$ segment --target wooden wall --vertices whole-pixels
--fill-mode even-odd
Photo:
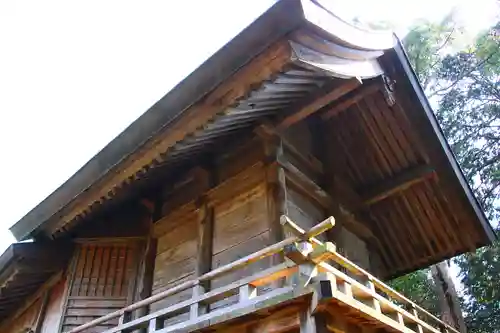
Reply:
[[[270,197],[277,194],[269,190],[269,172],[279,173],[280,166],[271,154],[279,154],[279,149],[266,156],[263,148],[265,144],[262,140],[253,138],[239,148],[221,155],[211,164],[211,169],[206,168],[187,171],[185,177],[180,177],[175,184],[167,184],[162,201],[162,218],[154,224],[154,235],[158,240],[153,278],[153,295],[196,277],[197,258],[200,250],[200,205],[207,204],[212,211],[212,240],[210,270],[227,264],[276,242],[271,228],[280,227],[275,215],[270,210]],[[303,228],[308,229],[325,218],[329,212],[325,206],[296,186],[294,182],[288,180],[289,173],[285,171],[285,202],[283,212]],[[313,142],[311,133],[306,125],[299,124],[286,132],[284,136],[288,150],[293,150],[295,154],[281,153],[312,182],[320,184],[320,176],[303,166],[304,159],[313,157]],[[338,232],[345,241],[338,241],[348,256],[363,267],[368,267],[369,258],[365,243],[346,228]],[[217,288],[270,266],[271,262],[270,258],[239,271],[212,281],[211,288]],[[155,304],[151,309],[155,310],[189,298],[193,295],[190,290]],[[230,299],[212,305],[212,309],[234,300]],[[207,173],[217,180],[213,185],[209,184]],[[303,155],[302,162],[294,156]]]
[[[271,222],[267,214],[266,203],[266,188],[264,178],[264,169],[262,165],[258,165],[243,172],[239,175],[229,180],[220,188],[213,192],[214,196],[227,197],[214,203],[214,224],[212,268],[217,268],[264,248],[272,243],[269,230]],[[269,259],[264,259],[233,273],[214,280],[212,284],[214,289],[271,266]],[[214,304],[214,308],[229,302],[233,302],[235,298]]]
[[[162,291],[173,287],[187,280],[194,278],[197,253],[198,226],[197,211],[194,205],[192,204],[173,211],[157,223],[155,227],[155,236],[158,238],[153,277],[152,295],[156,294]],[[186,291],[156,303],[151,306],[151,311],[188,299],[191,295],[190,291]]]
[[[68,283],[60,282],[53,289],[41,333],[56,332],[59,324],[63,332],[138,300],[137,291],[145,277],[138,275],[139,260],[145,261],[144,240],[134,240],[129,237],[148,236],[155,240],[154,253],[154,265],[151,269],[151,294],[156,294],[202,274],[207,270],[218,268],[274,243],[288,233],[279,226],[279,214],[284,213],[303,228],[308,229],[328,216],[330,209],[320,200],[299,185],[289,169],[284,168],[277,156],[279,155],[299,171],[310,183],[322,184],[321,174],[308,163],[309,159],[318,161],[313,153],[313,138],[307,127],[300,124],[286,132],[283,137],[287,148],[283,149],[283,141],[278,138],[276,149],[268,149],[262,137],[250,139],[238,148],[221,154],[206,167],[198,167],[187,171],[173,182],[166,184],[159,194],[159,199],[149,211],[138,205],[128,207],[112,215],[77,228],[73,236],[93,238],[79,241],[72,268],[67,275]],[[340,226],[335,240],[346,255],[360,266],[370,269],[370,254],[364,241],[346,228]],[[216,288],[269,267],[274,259],[268,258],[231,274],[212,281],[210,288]],[[188,290],[151,305],[150,312],[192,298],[192,291]],[[28,309],[13,325],[17,329],[33,320],[35,310]],[[212,305],[212,310],[236,300],[232,297]],[[204,248],[203,234],[208,229],[210,233],[209,249]],[[187,313],[170,319],[169,323],[187,319]],[[117,320],[101,325],[99,329],[103,330],[117,324]],[[158,220],[152,224],[152,229],[148,231],[154,210]],[[204,257],[208,263],[200,264]],[[206,222],[211,226],[204,230]]]
[[[163,291],[195,277],[200,240],[199,234],[201,219],[200,200],[204,201],[213,212],[211,220],[213,237],[210,253],[211,261],[209,266],[213,269],[229,263],[241,257],[256,251],[270,244],[269,235],[269,222],[267,218],[266,201],[266,189],[264,179],[264,167],[261,162],[234,174],[235,165],[231,165],[232,170],[219,169],[220,174],[225,173],[228,178],[212,188],[197,193],[179,202],[170,211],[164,210],[165,216],[159,221],[155,223],[154,234],[158,239],[154,273],[153,294]],[[258,269],[268,267],[269,262],[264,260],[260,263],[246,269],[218,279],[214,280],[211,287],[215,288],[248,275]],[[154,310],[186,299],[192,295],[189,290],[155,304],[150,309]],[[191,191],[188,182],[178,189],[184,196]],[[173,207],[173,202],[169,201],[164,206]],[[219,302],[214,308],[227,302]]]

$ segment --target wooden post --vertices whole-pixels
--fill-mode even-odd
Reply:
[[[212,253],[213,231],[213,208],[209,206],[203,197],[199,205],[198,220],[199,223],[198,228],[198,254],[196,266],[196,275],[200,276],[210,271],[211,267]]]
[[[311,300],[311,305],[310,307],[314,314],[315,313],[322,310],[321,308],[325,301],[328,302],[334,295],[337,289],[337,283],[336,278],[334,274],[330,272],[321,272],[313,278],[314,287],[314,291]]]
[[[190,320],[194,320],[201,314],[203,314],[207,312],[207,308],[203,305],[198,302],[194,302],[190,307],[189,316]],[[192,298],[195,299],[206,292],[208,290],[200,284],[193,286]]]
[[[276,243],[282,241],[285,237],[286,233],[280,222],[281,215],[287,215],[288,211],[287,206],[287,189],[285,173],[284,169],[277,162],[278,156],[283,153],[281,139],[273,134],[269,133],[262,126],[257,133],[262,140],[264,151],[266,158],[266,201],[268,222],[269,224],[271,242]],[[286,260],[281,252],[272,256],[272,265],[276,265]],[[278,288],[284,285],[284,280],[278,280],[273,285]]]
[[[208,206],[205,198],[202,198],[200,204],[198,218],[199,223],[198,230],[198,253],[196,265],[196,276],[199,277],[211,270],[213,234],[213,208]],[[202,281],[202,282],[193,288],[193,299],[204,293],[210,290],[210,281]],[[192,317],[209,312],[208,306],[196,304],[196,305],[192,307],[190,313],[191,317]]]
[[[198,242],[196,268],[195,276],[199,277],[210,271],[212,267],[213,231],[214,219],[214,212],[213,207],[209,206],[206,197],[202,196],[198,200]],[[203,191],[207,190],[215,185],[215,178],[212,172],[205,169],[199,169],[203,172],[199,172],[198,179]],[[204,293],[210,290],[210,281],[203,281],[193,288],[193,299]],[[201,314],[207,313],[209,309],[207,305],[194,304],[190,310],[190,317],[193,318]]]
[[[152,204],[143,204],[148,210],[150,216],[147,220],[148,226],[148,234],[142,257],[139,265],[138,276],[140,277],[137,288],[137,299],[142,300],[151,297],[154,277],[154,270],[157,247],[157,239],[153,237],[153,226],[155,221],[161,219],[161,201],[159,197]],[[134,317],[138,318],[147,315],[149,312],[149,306],[145,306],[137,310]]]
[[[379,313],[381,312],[381,308],[379,300],[375,298],[373,298],[372,300],[371,298],[371,302],[370,306],[373,307],[376,312]],[[367,282],[367,286],[370,290],[376,294],[377,292],[375,285],[371,280],[368,280]]]
[[[158,318],[152,318],[149,322],[148,329],[147,333],[153,333],[157,332],[158,329],[164,328],[163,322],[164,321]]]
[[[415,327],[413,330],[417,333],[423,333],[423,329],[421,325],[417,323],[416,322]],[[414,316],[414,317],[418,319],[419,317],[418,312],[416,308],[412,306],[411,312]]]
[[[322,313],[318,313],[313,315],[310,306],[300,312],[300,333],[325,333],[329,332],[327,326],[326,316]]]
[[[241,303],[253,298],[257,296],[257,289],[253,286],[249,284],[247,284],[245,285],[240,287],[239,290],[239,302]]]
[[[273,242],[278,242],[284,239],[285,234],[280,223],[280,217],[283,215],[287,215],[287,193],[285,171],[277,162],[278,155],[283,153],[282,152],[281,140],[274,138],[267,138],[264,142],[264,148],[267,161],[266,170],[267,198],[267,209],[271,235]]]

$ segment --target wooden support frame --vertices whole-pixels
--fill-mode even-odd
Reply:
[[[400,173],[378,185],[373,186],[371,189],[362,195],[364,204],[366,205],[370,205],[374,204],[406,189],[407,189],[416,184],[422,182],[431,177],[435,174],[434,169],[428,165],[418,165],[420,166],[413,167]]]
[[[335,81],[331,86],[317,94],[313,94],[309,100],[303,105],[302,105],[296,110],[291,111],[291,114],[287,116],[278,123],[276,127],[279,131],[281,131],[295,124],[326,106],[330,103],[347,94],[361,85],[361,81],[357,79],[344,80],[344,82],[340,79]]]

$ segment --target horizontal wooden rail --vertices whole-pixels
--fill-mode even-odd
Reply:
[[[456,329],[446,324],[369,273],[338,253],[332,243],[320,241],[317,236],[334,226],[334,219],[330,217],[306,231],[284,215],[279,221],[295,235],[205,274],[193,280],[185,282],[175,287],[89,322],[70,331],[70,333],[78,333],[107,322],[113,319],[120,318],[118,325],[107,330],[103,333],[133,332],[140,328],[147,329],[148,333],[165,333],[180,330],[188,332],[210,326],[265,307],[285,301],[294,297],[301,297],[317,289],[309,288],[310,283],[320,283],[321,279],[316,276],[317,272],[327,277],[331,287],[331,296],[321,300],[328,307],[331,302],[344,306],[362,316],[368,318],[375,323],[380,323],[397,331],[411,333],[459,333]],[[200,293],[199,285],[203,282],[222,276],[282,251],[291,259],[219,288]],[[194,291],[191,298],[133,320],[129,320],[133,311],[190,288]],[[290,276],[297,273],[299,285],[291,285],[264,291],[262,295],[257,293],[257,288],[268,285],[282,278]],[[226,306],[212,311],[201,313],[199,309],[232,296],[237,296],[236,304]],[[181,322],[164,327],[165,320],[184,313],[189,314],[189,318]],[[355,279],[328,262],[337,264],[357,276]]]
[[[334,226],[335,222],[334,217],[330,217],[325,220],[312,227],[310,230],[300,235],[289,237],[282,241],[267,247],[261,250],[239,259],[229,264],[220,267],[201,276],[196,279],[184,282],[177,286],[159,293],[104,316],[91,321],[85,324],[72,329],[69,333],[75,333],[82,332],[87,329],[120,317],[125,317],[132,312],[138,309],[162,300],[168,297],[199,285],[201,282],[211,280],[222,275],[224,275],[249,265],[257,261],[283,251],[285,247],[301,240],[306,240],[318,235]]]
[[[437,326],[441,328],[445,328],[449,331],[456,333],[460,333],[456,329],[445,323],[441,320],[401,294],[366,271],[335,251],[329,253],[332,260],[355,274],[364,276],[368,282],[373,283],[373,285],[391,298],[391,299],[404,304],[408,307],[416,311],[419,315],[423,315],[431,321]],[[391,302],[395,306],[395,304]]]
[[[329,247],[329,249],[322,249],[323,252],[328,252],[328,258],[332,260],[352,273],[359,276],[364,276],[367,282],[373,284],[375,288],[377,288],[396,301],[405,304],[415,312],[423,315],[435,323],[438,327],[443,328],[455,333],[460,333],[456,329],[445,323],[441,320],[401,294],[362,268],[358,266],[337,252],[334,245],[331,243],[324,243],[313,237],[310,240],[312,244],[316,246]],[[307,238],[306,232],[302,228],[292,221],[286,216],[281,216],[281,223],[292,231],[295,235]],[[322,266],[330,267],[330,270],[334,268],[326,263],[321,263]],[[350,278],[349,278],[351,281],[356,281]],[[383,296],[376,294],[380,297]]]
[[[207,302],[208,304],[236,294],[241,293],[240,288],[248,285],[255,286],[263,284],[264,280],[267,283],[271,282],[281,277],[287,276],[297,270],[297,267],[289,264],[284,263],[270,268],[252,276],[213,290],[201,295],[154,312],[150,314],[123,324],[108,330],[102,333],[113,333],[141,328],[148,327],[151,320],[160,320],[165,317],[177,314],[187,310],[194,304]],[[269,279],[271,275],[273,278]]]

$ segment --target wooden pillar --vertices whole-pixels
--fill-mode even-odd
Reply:
[[[282,148],[280,140],[274,137],[265,137],[263,142],[266,159],[266,197],[267,213],[269,225],[271,241],[276,243],[284,239],[285,233],[280,223],[281,215],[288,215],[287,202],[287,192],[286,177],[284,169],[277,163],[278,156],[282,153]],[[283,256],[278,254],[272,257],[273,264],[277,264],[283,261]]]
[[[281,139],[274,133],[270,133],[265,126],[261,126],[255,132],[262,141],[265,157],[266,189],[266,201],[267,217],[269,225],[270,239],[270,243],[277,243],[285,238],[286,232],[280,222],[281,215],[288,215],[287,200],[287,188],[285,171],[278,163],[278,157],[283,153],[283,149]],[[285,258],[282,252],[271,256],[271,264],[276,265],[284,262]],[[285,279],[281,279],[272,284],[276,288],[282,287],[285,283]],[[293,283],[288,277],[287,279],[288,283]]]
[[[138,300],[142,300],[151,296],[152,292],[154,276],[154,270],[157,247],[157,239],[153,237],[153,230],[154,222],[161,218],[161,207],[162,203],[159,197],[154,202],[145,200],[144,199],[143,206],[147,208],[150,217],[146,220],[148,233],[142,256],[139,266],[138,273],[139,280],[137,284],[137,296]],[[148,314],[150,309],[149,306],[138,309],[135,314],[135,317],[139,318]]]
[[[326,314],[320,313],[313,314],[309,306],[307,308],[301,311],[300,316],[300,333],[328,333],[329,331],[327,325]]]
[[[213,235],[214,221],[214,209],[209,205],[207,197],[203,195],[197,200],[198,212],[198,240],[197,255],[195,273],[197,277],[209,272],[212,268]],[[213,168],[205,169],[200,168],[197,173],[196,177],[203,192],[215,186],[216,181]],[[204,281],[193,288],[193,292],[192,296],[195,298],[204,293],[210,290],[210,281]],[[208,306],[194,304],[190,310],[190,316],[193,319],[199,315],[208,312]]]
[[[199,203],[199,208],[198,219],[199,223],[198,228],[198,246],[196,266],[196,276],[198,277],[210,271],[212,267],[213,232],[214,216],[213,208],[208,205],[206,198],[202,198]],[[196,297],[210,290],[210,281],[205,281],[194,287],[193,292],[193,297]],[[202,314],[208,312],[208,307],[204,306],[202,307],[198,307],[192,311],[192,316]]]

